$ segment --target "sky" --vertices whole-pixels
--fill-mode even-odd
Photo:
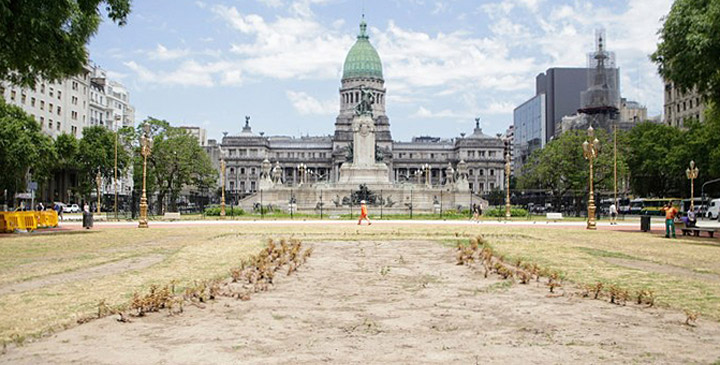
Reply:
[[[137,123],[149,116],[170,121],[174,125],[193,125],[207,129],[208,138],[221,139],[222,133],[239,134],[247,114],[255,133],[296,136],[333,134],[335,119],[339,110],[339,90],[344,58],[354,43],[363,11],[368,25],[370,39],[382,59],[386,90],[386,105],[394,140],[408,140],[414,136],[429,135],[449,138],[472,132],[475,117],[480,117],[484,133],[491,135],[504,132],[512,123],[512,110],[535,94],[535,76],[551,67],[586,67],[587,53],[593,50],[595,29],[605,28],[608,50],[616,53],[616,62],[621,72],[621,95],[647,106],[649,116],[662,114],[663,86],[649,55],[655,50],[663,18],[669,11],[673,0],[502,0],[490,1],[468,0],[201,0],[135,0],[127,25],[120,27],[106,19],[89,45],[90,59],[129,89]]]

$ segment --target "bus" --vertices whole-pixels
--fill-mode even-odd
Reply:
[[[631,214],[650,215],[662,215],[663,213],[661,209],[669,202],[674,202],[677,206],[677,204],[682,202],[682,198],[640,198],[638,199],[633,199],[630,203],[630,210]],[[678,208],[682,210],[682,203]]]

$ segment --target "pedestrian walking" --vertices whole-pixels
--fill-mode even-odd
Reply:
[[[83,228],[89,229],[92,228],[93,224],[93,215],[88,204],[86,203],[85,202],[83,209]]]
[[[368,216],[368,211],[365,200],[361,200],[360,211],[360,216],[358,221],[358,225],[361,225],[363,219],[365,219],[368,223],[368,225],[371,225],[371,223]]]
[[[672,204],[672,201],[667,204],[661,209],[665,214],[665,219],[666,233],[665,238],[670,238],[670,234],[672,234],[672,238],[676,238],[675,227],[674,220],[677,215],[678,211]]]
[[[610,224],[613,225],[617,225],[617,217],[618,213],[616,205],[614,203],[610,205],[609,210],[611,221],[610,219]]]
[[[479,209],[478,204],[473,204],[471,208],[472,212],[472,216],[471,221],[475,222],[479,221]]]
[[[55,203],[52,209],[56,211],[58,216],[60,220],[63,220],[63,210],[59,203]]]

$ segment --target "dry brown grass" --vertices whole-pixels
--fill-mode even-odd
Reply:
[[[0,341],[21,340],[74,324],[79,319],[98,314],[99,302],[108,307],[130,303],[134,292],[147,292],[152,284],[161,288],[174,280],[181,291],[198,281],[241,275],[230,270],[260,251],[268,238],[293,236],[305,242],[372,240],[432,240],[454,245],[482,234],[492,247],[494,255],[513,265],[521,262],[523,273],[502,269],[504,273],[524,283],[555,272],[561,274],[563,282],[572,282],[579,287],[603,285],[603,294],[612,284],[624,291],[617,293],[621,302],[629,300],[658,304],[702,314],[703,318],[720,319],[720,245],[701,244],[694,240],[667,240],[645,234],[601,231],[589,232],[579,229],[564,229],[452,225],[382,224],[359,228],[351,223],[344,224],[283,226],[278,224],[258,225],[136,229],[101,229],[85,234],[21,236],[0,239],[0,287],[49,278],[65,272],[78,272],[98,265],[134,257],[163,254],[164,260],[149,267],[109,275],[42,286],[18,293],[0,295]],[[652,264],[673,269],[669,272],[617,264],[613,259]],[[477,264],[482,266],[483,256],[476,256]],[[594,290],[588,289],[588,296],[594,297]],[[682,275],[686,272],[704,275]]]

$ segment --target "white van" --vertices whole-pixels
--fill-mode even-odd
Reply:
[[[707,218],[716,219],[720,216],[720,199],[714,199],[710,201],[706,215]]]

